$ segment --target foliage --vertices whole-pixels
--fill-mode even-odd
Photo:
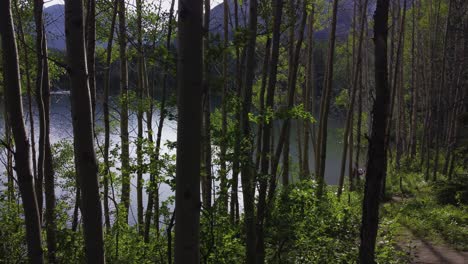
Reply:
[[[271,218],[267,225],[268,258],[270,263],[356,263],[358,251],[360,223],[360,210],[361,196],[351,192],[349,201],[345,200],[338,200],[333,189],[329,189],[326,196],[322,200],[318,200],[316,194],[317,184],[313,181],[302,181],[283,189],[277,197]],[[377,250],[378,263],[400,263],[400,254],[396,253],[393,231],[393,226],[389,223],[383,223]]]
[[[454,179],[450,180],[443,180],[436,182],[432,183],[432,189],[434,190],[434,194],[437,201],[438,202],[443,205],[449,204],[454,205],[468,205],[468,175],[458,175]]]
[[[387,182],[387,192],[390,192],[389,196],[400,197],[395,201],[388,203],[384,206],[384,212],[385,218],[390,219],[398,223],[400,227],[400,233],[409,231],[417,237],[433,240],[437,242],[444,242],[463,250],[468,249],[468,208],[466,204],[466,181],[461,177],[450,181],[446,179],[431,183],[427,183],[424,179],[424,173],[418,172],[418,161],[408,162],[406,165],[401,167],[397,175],[402,177],[405,196],[401,197],[395,185],[400,184],[391,179],[397,178],[392,174],[396,168],[390,167],[389,171],[392,172],[387,176],[391,177]]]

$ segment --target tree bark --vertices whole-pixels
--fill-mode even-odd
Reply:
[[[3,50],[9,52],[3,52],[3,75],[5,87],[5,97],[8,104],[8,114],[16,148],[14,155],[19,188],[22,199],[26,229],[26,241],[28,252],[29,263],[43,263],[43,253],[41,245],[41,233],[39,213],[33,182],[33,178],[30,161],[30,147],[26,132],[25,125],[23,118],[23,110],[21,94],[21,87],[16,39],[12,17],[11,4],[10,0],[0,1],[0,31]]]
[[[320,121],[317,144],[318,144],[317,150],[316,173],[316,177],[318,184],[318,189],[317,194],[320,198],[324,190],[325,180],[324,178],[325,174],[325,167],[327,144],[327,134],[328,114],[330,106],[333,78],[333,67],[335,48],[335,38],[337,18],[338,0],[333,0],[333,6],[331,26],[329,40],[328,55],[327,62],[326,75],[324,79],[324,92],[321,100]]]
[[[115,26],[118,6],[118,2],[116,0],[114,1],[113,10],[111,24],[108,41],[107,40],[106,57],[106,65],[104,71],[104,94],[103,103],[104,125],[104,132],[105,136],[104,143],[104,173],[103,182],[104,192],[103,196],[104,204],[104,211],[105,223],[107,231],[110,231],[111,225],[110,221],[109,198],[109,188],[110,168],[109,158],[110,140],[110,129],[109,100],[110,80],[112,52],[112,47],[115,31]]]
[[[389,0],[378,0],[374,17],[374,38],[375,48],[374,52],[375,60],[375,69],[376,95],[373,108],[372,129],[368,152],[367,174],[365,186],[361,232],[360,236],[361,240],[359,251],[359,261],[363,264],[370,264],[375,263],[375,248],[378,226],[380,197],[383,181],[385,179],[387,151],[386,150],[386,130],[389,106],[389,97],[387,65],[387,56],[388,12]]]
[[[212,174],[211,169],[212,165],[211,148],[211,133],[210,129],[211,123],[211,103],[210,64],[211,62],[209,58],[210,38],[209,34],[210,12],[210,0],[204,0],[204,10],[203,27],[204,31],[203,48],[204,57],[203,70],[203,90],[202,117],[202,138],[203,142],[202,153],[203,175],[202,179],[203,193],[203,201],[204,209],[210,210],[212,203]]]
[[[119,41],[120,63],[120,101],[121,101],[120,118],[121,158],[121,175],[122,179],[121,202],[124,211],[121,214],[126,224],[128,220],[128,216],[130,204],[130,169],[129,150],[128,113],[128,78],[127,57],[127,53],[126,18],[125,19],[126,13],[125,0],[118,0],[119,4],[118,10],[119,22]]]
[[[151,154],[150,161],[152,166],[156,166],[156,173],[159,173],[159,167],[158,163],[160,154],[161,146],[162,131],[166,114],[167,81],[169,74],[169,67],[170,63],[166,62],[164,66],[163,81],[163,85],[161,99],[159,120],[157,130],[155,152]],[[149,238],[150,224],[153,213],[152,210],[154,206],[155,209],[159,208],[159,190],[158,183],[153,172],[150,176],[150,188],[148,196],[147,211],[145,217],[145,227],[144,240],[149,243]],[[172,0],[169,13],[168,30],[166,38],[166,48],[169,52],[170,49],[172,33],[172,23],[174,11],[175,0]],[[152,143],[152,102],[150,110],[147,114],[147,121],[148,137]],[[159,218],[159,210],[155,210],[154,217],[157,227],[159,226],[158,222]]]
[[[350,157],[349,164],[352,164],[351,156],[352,154],[352,122],[354,110],[354,106],[355,100],[359,77],[359,73],[361,69],[362,55],[362,45],[365,29],[364,31],[365,22],[367,18],[367,6],[368,0],[364,0],[363,10],[360,23],[360,30],[358,42],[356,61],[356,65],[354,67],[353,79],[351,91],[350,96],[350,101],[345,127],[343,142],[343,150],[341,167],[338,187],[337,196],[340,197],[342,193],[344,181],[344,177],[346,164],[346,158],[348,145],[346,142],[347,140],[350,144]],[[352,170],[348,171],[351,175]]]
[[[241,140],[250,143],[243,145],[240,151],[241,163],[241,177],[244,205],[245,224],[246,244],[246,263],[249,264],[255,263],[255,248],[256,240],[255,236],[254,195],[254,171],[251,158],[252,150],[250,146],[251,139],[249,119],[249,114],[252,102],[252,90],[255,73],[255,54],[256,46],[257,24],[257,0],[251,0],[249,3],[249,20],[247,30],[246,63],[245,67],[244,84],[242,92],[242,107],[240,128],[242,135]]]
[[[228,82],[229,78],[228,73],[229,68],[228,61],[229,30],[229,26],[228,22],[230,9],[228,0],[223,0],[223,9],[224,13],[223,22],[223,28],[224,32],[223,37],[223,67],[222,71],[223,77],[222,105],[221,107],[222,117],[221,131],[222,135],[220,149],[220,197],[222,209],[222,214],[227,216],[228,210],[228,191],[227,170],[227,166],[226,164],[227,160],[226,156],[227,150],[227,140],[226,136],[228,131],[228,121],[227,117],[228,113],[227,105],[228,101]]]
[[[312,8],[309,16],[307,38],[307,49],[306,72],[305,76],[306,78],[306,82],[304,94],[304,105],[305,111],[311,113],[312,117],[314,114],[314,100],[310,98],[314,96],[315,84],[315,80],[314,76],[315,72],[314,67],[314,35],[315,11],[315,6],[316,5],[312,4]],[[315,137],[314,133],[311,133],[311,123],[308,119],[303,121],[304,139],[304,143],[303,158],[304,160],[302,170],[302,179],[306,179],[310,177],[309,158],[310,149],[309,145],[310,139],[311,134]],[[315,149],[314,146],[315,144],[312,140],[312,148]]]
[[[95,61],[96,27],[96,0],[85,0],[87,1],[85,25],[86,29],[85,34],[87,53],[87,61],[89,84],[91,96],[92,109],[93,117],[93,127],[95,124],[95,117],[96,95],[96,78]]]
[[[203,35],[202,26],[203,0],[179,0],[178,41],[178,102],[176,179],[175,232],[175,264],[199,263],[200,259],[199,244],[200,206],[200,184],[201,122],[201,100],[203,85],[203,65],[202,42]]]
[[[67,54],[71,84],[71,108],[73,124],[75,163],[76,173],[81,193],[81,209],[83,220],[85,247],[85,251],[87,262],[100,263],[105,263],[104,248],[102,226],[102,213],[98,181],[98,166],[94,146],[93,123],[91,97],[88,82],[88,77],[86,61],[86,48],[84,36],[83,9],[83,5],[82,1],[65,1],[65,29],[67,49]]]
[[[137,143],[136,141],[137,149],[136,151],[137,157],[137,216],[138,230],[141,236],[144,234],[144,230],[143,213],[144,209],[143,204],[143,187],[144,183],[143,176],[143,110],[143,91],[145,90],[144,83],[144,76],[145,74],[143,65],[144,61],[145,54],[143,46],[142,33],[142,10],[143,0],[136,0],[137,24],[137,46],[138,52],[138,75],[137,104],[138,107],[137,112]]]

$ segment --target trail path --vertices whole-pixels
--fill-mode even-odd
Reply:
[[[399,247],[410,253],[413,261],[410,263],[419,264],[468,264],[468,251],[463,251],[457,250],[445,244],[437,243],[437,244],[422,237],[416,235],[409,226],[405,226],[404,231],[400,239]],[[393,197],[393,202],[401,202],[401,197]]]
[[[413,259],[412,263],[419,264],[468,264],[468,251],[459,251],[454,249],[449,246],[442,244],[438,244],[436,245],[430,241],[428,241],[423,238],[417,237],[413,235],[410,229],[407,229],[408,233],[405,237],[404,241],[400,242],[400,244],[405,250],[409,251]]]

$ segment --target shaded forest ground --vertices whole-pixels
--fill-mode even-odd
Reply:
[[[398,248],[407,254],[412,263],[418,263],[433,264],[437,263],[452,264],[463,264],[468,263],[468,212],[466,202],[466,176],[462,176],[451,181],[440,181],[433,183],[428,183],[423,180],[423,173],[407,173],[403,175],[402,187],[403,191],[393,188],[398,177],[391,174],[390,184],[387,195],[392,198],[384,206],[383,214],[387,221],[395,221],[396,229],[396,237]]]

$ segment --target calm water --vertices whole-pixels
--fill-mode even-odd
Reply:
[[[51,140],[52,144],[65,140],[72,142],[72,137],[73,133],[71,119],[69,95],[66,93],[56,93],[51,96]],[[338,131],[342,126],[343,121],[335,120],[329,120],[329,130],[328,134],[326,171],[325,175],[327,184],[337,184],[341,165],[342,137]],[[168,150],[164,143],[168,141],[176,141],[176,121],[165,120],[162,136],[162,151],[173,154],[174,150]],[[292,121],[290,152],[292,161],[291,168],[297,169],[298,152],[297,133],[297,123]],[[118,113],[111,109],[111,121],[114,125],[111,128],[111,147],[120,143],[118,119]],[[132,206],[130,216],[130,222],[133,222],[136,217],[136,175],[132,180],[131,192]],[[136,140],[137,126],[136,114],[131,112],[129,124],[130,140],[134,142]],[[160,189],[160,196],[161,201],[166,200],[173,193],[168,185],[161,184]],[[0,100],[0,135],[4,136],[4,102]],[[98,127],[103,127],[103,114],[101,105],[98,103],[96,113]],[[159,118],[159,112],[155,111],[153,118],[153,128],[156,129]],[[0,165],[0,181],[6,182],[3,173],[5,169],[3,165]],[[280,132],[280,124],[278,123],[275,127],[274,137],[277,138]],[[57,195],[65,197],[71,195],[57,188]],[[131,143],[130,149],[132,157],[135,157],[136,145]],[[35,122],[36,142],[37,140],[38,126],[37,115],[33,118]],[[102,146],[104,141],[102,133],[98,135],[98,144]],[[29,117],[27,114],[27,105],[25,105],[26,123],[29,130]],[[144,205],[146,205],[147,196],[144,192]],[[314,165],[311,158],[310,165],[311,170]],[[145,180],[149,180],[149,175],[144,175]],[[0,155],[4,155],[3,151]],[[242,198],[241,194],[238,198]],[[103,132],[103,129],[98,130]]]

